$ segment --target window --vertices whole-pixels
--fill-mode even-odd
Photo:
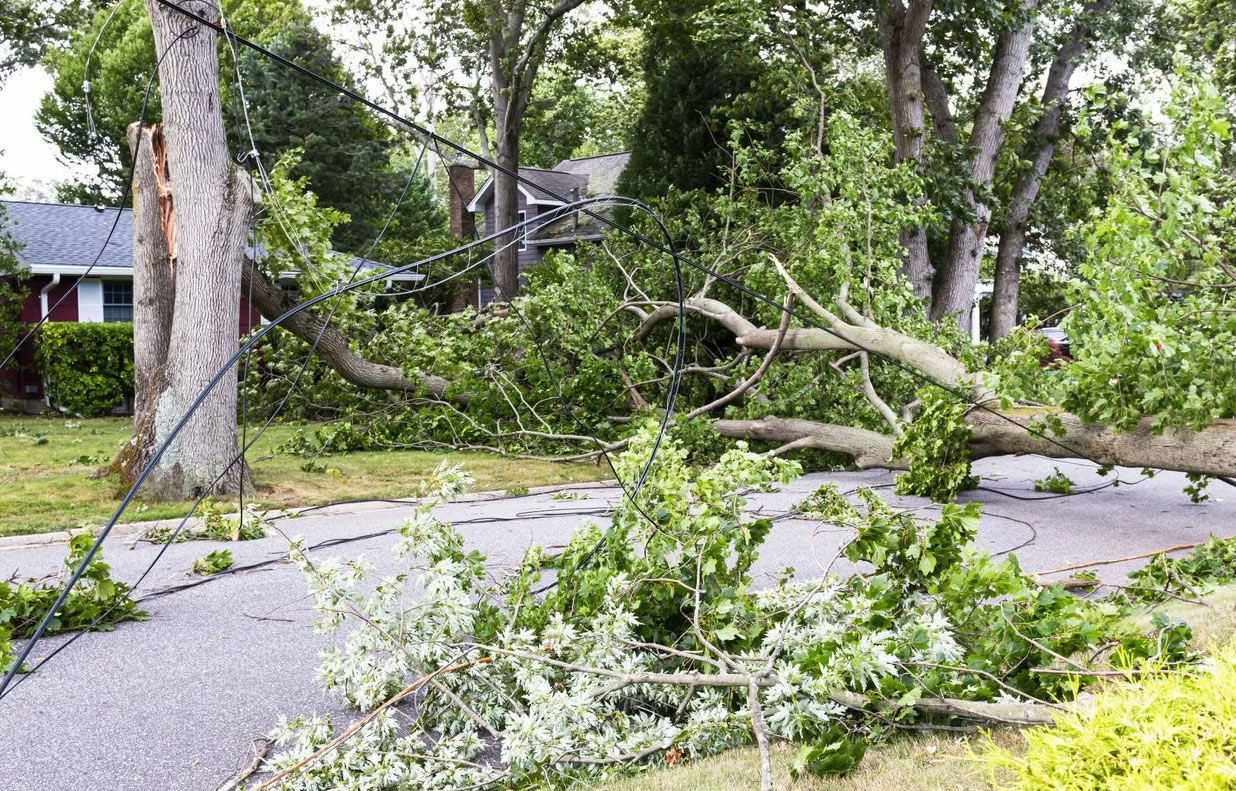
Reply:
[[[133,286],[131,281],[114,281],[106,280],[102,282],[103,304],[103,322],[131,322],[133,318]]]
[[[521,228],[519,232],[517,249],[520,251],[524,251],[528,249],[527,240],[527,227],[522,225],[525,222],[527,213],[526,211],[518,211],[518,221],[521,223]]]

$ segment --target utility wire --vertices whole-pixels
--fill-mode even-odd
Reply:
[[[582,209],[583,213],[612,228],[652,248],[668,254],[675,260],[729,285],[747,296],[785,313],[848,344],[858,350],[880,358],[920,381],[943,390],[971,407],[984,411],[1041,439],[1066,451],[1074,457],[1085,459],[1102,467],[1085,453],[1064,443],[981,402],[976,402],[950,386],[935,380],[910,366],[883,353],[876,351],[807,315],[754,290],[738,281],[653,240],[645,235],[592,210]],[[454,142],[334,81],[233,32],[228,32],[237,42],[288,68],[325,85],[380,114],[426,137],[439,141],[446,146],[520,182],[537,188],[556,200],[568,203],[567,198],[506,167]],[[219,32],[225,32],[219,24],[198,16],[168,0],[155,0],[160,4]]]
[[[18,671],[46,630],[55,613],[60,609],[72,588],[81,578],[123,513],[132,502],[137,492],[200,406],[232,367],[267,334],[293,316],[331,298],[390,278],[398,274],[440,261],[471,250],[510,234],[515,230],[522,232],[529,226],[542,227],[550,222],[539,218],[532,218],[456,248],[407,265],[398,267],[343,285],[300,303],[254,332],[216,373],[190,404],[187,410],[174,425],[129,489],[76,568],[32,635],[23,646],[13,664],[0,682],[0,700],[10,692]],[[652,210],[641,202],[634,199],[610,196],[581,199],[563,207],[563,212],[603,203],[618,203],[651,214]],[[484,259],[417,291],[424,290],[456,279],[483,263]],[[133,587],[141,583],[171,544],[170,538]],[[173,536],[182,530],[188,519],[188,514],[181,521]],[[194,505],[200,504],[208,489]],[[111,612],[111,607],[96,622]],[[249,444],[256,442],[260,433]],[[34,669],[43,666],[41,661]]]

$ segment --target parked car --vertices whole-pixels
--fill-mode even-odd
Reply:
[[[1049,348],[1049,354],[1042,359],[1042,364],[1046,366],[1058,361],[1068,362],[1072,361],[1070,343],[1067,333],[1059,327],[1042,327],[1034,330],[1039,334],[1044,336],[1047,340]]]

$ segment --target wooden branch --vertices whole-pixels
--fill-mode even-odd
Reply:
[[[777,357],[789,327],[793,297],[792,293],[787,295],[784,302],[778,334],[757,370],[735,388],[719,398],[688,413],[683,421],[688,421],[722,407],[730,403],[738,398],[763,378],[773,361]]]
[[[1187,544],[1181,544],[1150,552],[1110,559],[1084,562],[1044,571],[1027,572],[1023,575],[1031,578],[1093,567],[1103,565],[1108,565],[1153,557],[1172,552],[1196,548],[1207,542],[1198,542]]]
[[[441,377],[425,374],[417,380],[409,379],[401,369],[368,361],[355,353],[345,337],[336,329],[310,310],[304,310],[287,319],[280,325],[310,345],[319,337],[316,353],[324,363],[337,372],[346,380],[361,387],[406,392],[423,391],[434,399],[445,400],[450,385],[449,381]],[[252,260],[246,258],[242,270],[242,293],[249,297],[253,306],[268,320],[273,320],[295,307],[296,303],[274,285],[256,266]],[[455,401],[466,403],[467,395],[462,394],[452,397]]]

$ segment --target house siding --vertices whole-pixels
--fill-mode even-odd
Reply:
[[[517,256],[519,273],[524,272],[527,268],[541,263],[545,249],[530,245],[527,249],[519,251]],[[482,205],[485,221],[485,235],[489,236],[497,232],[493,199],[491,197],[484,201]],[[540,206],[527,204],[526,199],[521,192],[519,196],[518,211],[526,212],[526,219],[531,221],[542,214]],[[483,306],[495,300],[495,289],[491,286],[481,286],[480,291],[480,304]]]
[[[42,381],[35,367],[35,341],[29,341],[23,345],[5,370],[0,371],[0,395],[25,400],[38,401],[44,397]],[[48,293],[49,321],[60,322],[78,322],[77,275],[62,275],[62,281]],[[40,290],[53,280],[50,275],[35,275],[24,280],[28,292],[23,301],[20,317],[22,322],[31,325],[37,324],[41,317]],[[263,322],[259,311],[242,298],[238,307],[238,336],[243,337]]]

